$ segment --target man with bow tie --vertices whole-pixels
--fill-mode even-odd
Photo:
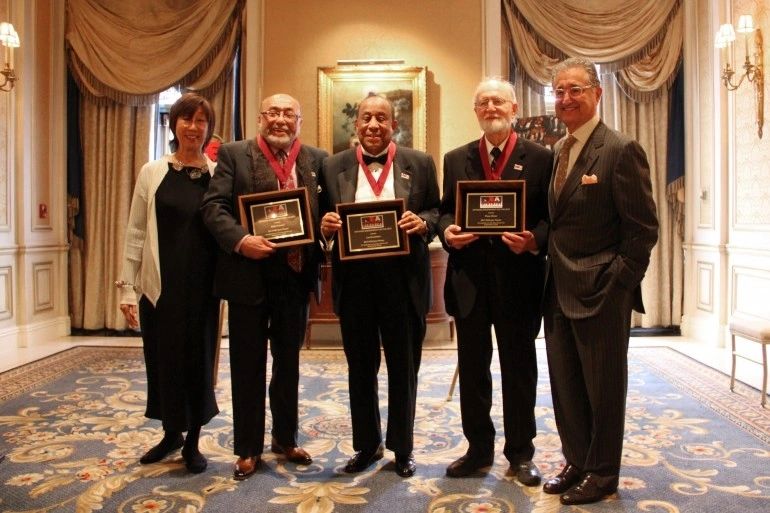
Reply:
[[[250,234],[239,222],[239,195],[306,187],[313,224],[318,224],[318,173],[327,152],[300,143],[298,138],[302,119],[298,101],[287,94],[276,94],[263,100],[259,121],[259,134],[256,138],[222,145],[218,153],[217,167],[201,206],[204,221],[220,246],[213,294],[228,301],[229,332],[234,434],[234,452],[238,456],[233,473],[235,480],[245,479],[260,467],[264,441],[266,367],[268,340],[273,361],[269,392],[273,425],[271,450],[298,464],[310,464],[312,460],[309,454],[297,444],[298,412],[299,351],[303,341],[308,311],[309,292],[317,287],[319,266],[322,256],[316,244],[277,249],[275,243],[262,236]]]
[[[380,343],[384,351],[388,374],[388,405],[386,447],[395,453],[395,471],[404,478],[414,474],[416,466],[412,451],[418,373],[425,330],[425,318],[431,302],[431,279],[428,244],[434,236],[433,228],[438,216],[439,193],[434,162],[430,156],[420,151],[396,145],[391,139],[397,125],[393,105],[384,96],[370,95],[359,103],[355,126],[361,146],[333,155],[324,161],[322,171],[324,186],[322,203],[326,212],[321,220],[321,231],[332,257],[334,312],[339,315],[344,349],[349,369],[349,386],[354,455],[344,468],[345,472],[354,473],[362,471],[383,457],[377,376],[380,365]],[[410,253],[406,255],[342,261],[333,245],[340,242],[335,236],[342,227],[342,220],[334,210],[337,204],[398,199],[404,199],[405,210],[397,226],[409,236]]]
[[[457,329],[459,383],[463,432],[469,444],[467,453],[448,466],[445,473],[450,477],[465,477],[492,465],[494,458],[495,428],[490,416],[493,384],[490,369],[493,351],[491,331],[494,327],[500,365],[505,444],[503,452],[516,479],[526,486],[534,486],[540,483],[540,471],[532,461],[536,431],[534,412],[537,378],[535,343],[542,319],[541,304],[545,265],[545,252],[548,228],[547,191],[552,165],[552,151],[516,135],[512,128],[517,107],[513,84],[500,79],[486,79],[475,90],[473,107],[483,136],[446,154],[444,158],[444,177],[438,234],[449,255],[444,293],[446,312],[454,317]],[[461,180],[525,180],[525,226],[522,232],[479,236],[465,232],[455,222],[456,202],[465,200],[456,196],[456,183]]]

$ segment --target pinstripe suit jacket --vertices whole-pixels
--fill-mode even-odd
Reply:
[[[592,317],[600,311],[605,301],[612,301],[619,288],[633,292],[633,309],[644,313],[640,284],[649,263],[651,251],[657,240],[658,224],[655,204],[653,200],[649,167],[644,150],[637,142],[599,122],[584,146],[557,199],[553,192],[553,178],[558,159],[554,160],[554,171],[549,189],[549,210],[551,222],[548,248],[549,262],[547,273],[554,281],[561,309],[568,318],[579,319]],[[560,150],[563,139],[554,146],[555,156]],[[596,176],[596,183],[585,183],[593,180],[589,176]]]

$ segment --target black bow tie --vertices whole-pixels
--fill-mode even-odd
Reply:
[[[363,161],[367,166],[374,162],[377,162],[384,166],[387,160],[387,154],[383,154],[375,157],[369,155],[363,154]]]

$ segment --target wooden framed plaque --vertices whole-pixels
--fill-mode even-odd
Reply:
[[[348,260],[374,258],[403,255],[410,253],[409,238],[406,234],[398,225],[405,208],[404,199],[400,199],[357,203],[343,203],[337,205],[336,210],[342,221],[338,244],[340,260]]]
[[[281,247],[306,244],[314,242],[314,232],[307,191],[305,187],[243,195],[238,198],[241,223],[251,235],[260,235]]]
[[[479,235],[494,235],[506,232],[520,232],[525,230],[525,204],[526,182],[522,180],[482,180],[480,181],[458,181],[456,185],[456,213],[455,224],[461,227],[463,232]]]

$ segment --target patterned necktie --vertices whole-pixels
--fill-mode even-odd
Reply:
[[[502,151],[497,147],[493,147],[490,153],[492,155],[493,159],[491,163],[491,168],[493,171],[496,170],[497,165],[499,161],[499,158],[502,153]]]
[[[300,249],[296,247],[288,248],[287,255],[287,262],[290,268],[297,273],[301,272],[302,266],[302,253]],[[295,189],[296,185],[291,174],[289,174],[285,182],[280,182],[279,180],[280,189],[284,190]],[[287,159],[287,155],[284,150],[280,149],[275,154],[281,166],[284,166]]]
[[[558,197],[567,177],[567,172],[569,161],[569,155],[571,147],[578,141],[573,135],[570,135],[563,144],[558,155],[558,162],[556,174],[554,181],[554,191],[557,197]]]
[[[286,153],[283,149],[276,150],[275,156],[279,163],[281,167],[284,167],[288,157]],[[290,172],[285,182],[280,182],[280,189],[292,189],[296,188],[294,181]]]

